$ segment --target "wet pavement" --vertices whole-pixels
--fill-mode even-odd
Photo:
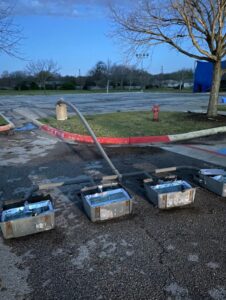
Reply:
[[[106,112],[123,111],[135,111],[151,109],[154,104],[159,104],[162,111],[195,111],[197,110],[205,112],[207,107],[209,96],[208,94],[178,93],[152,93],[135,92],[131,93],[121,93],[97,94],[99,93],[91,94],[68,94],[45,96],[46,95],[30,96],[21,95],[17,96],[0,96],[0,111],[5,112],[19,108],[28,108],[41,115],[50,114],[54,113],[56,103],[60,98],[64,98],[64,100],[69,101],[76,105],[81,112],[85,112],[86,114],[90,114]]]
[[[56,210],[56,226],[54,230],[13,240],[5,240],[0,236],[0,280],[0,299],[6,300],[39,299],[191,299],[226,299],[226,238],[225,234],[226,222],[225,215],[226,199],[216,195],[202,188],[198,188],[194,205],[188,208],[171,210],[163,212],[154,207],[146,198],[141,177],[127,177],[123,183],[134,196],[133,211],[130,216],[101,223],[92,223],[85,214],[78,191],[79,185],[72,185],[43,191],[52,195]],[[0,175],[0,201],[23,197],[32,184],[71,179],[87,175],[95,178],[111,174],[111,171],[93,145],[82,145],[66,142],[50,136],[39,130],[0,134]],[[156,168],[185,165],[201,168],[215,167],[218,163],[213,154],[205,150],[210,148],[220,155],[223,163],[226,135],[220,135],[210,138],[203,138],[181,144],[177,143],[168,145],[140,147],[110,147],[106,149],[115,166],[122,172],[143,171],[150,172]],[[22,126],[28,119],[15,112],[16,107],[21,109],[21,105],[6,100],[7,114],[17,127]],[[37,107],[42,104],[34,102],[31,109],[35,113],[45,114],[45,110]],[[96,106],[96,111],[110,109],[105,100]],[[55,102],[54,98],[44,104],[44,97],[43,104],[51,111]],[[88,96],[83,96],[88,105],[83,110],[95,109],[95,105],[89,106]],[[187,150],[186,156],[177,153],[180,146]],[[192,182],[192,175],[188,172],[180,174]],[[24,104],[32,106],[31,100],[26,97]],[[200,151],[192,157],[188,154],[193,151]],[[191,145],[203,149],[191,149]],[[213,155],[212,162],[208,155]]]
[[[176,143],[166,144],[161,147],[162,149],[194,158],[212,163],[222,167],[226,168],[226,133],[220,133],[212,136],[204,137],[186,141],[180,143]]]
[[[146,200],[141,178],[127,177],[124,183],[128,189],[135,197],[132,215],[127,217],[101,223],[92,223],[85,215],[78,192],[78,186],[74,185],[44,191],[52,195],[56,209],[56,228],[51,231],[17,239],[5,240],[0,235],[0,255],[5,258],[0,261],[0,299],[16,299],[220,299],[226,299],[226,262],[225,258],[226,246],[225,228],[226,224],[225,214],[226,200],[202,188],[197,189],[195,204],[188,208],[170,210],[163,213]],[[0,156],[0,200],[22,197],[32,184],[57,180],[63,180],[80,176],[84,174],[94,177],[111,174],[110,170],[93,146],[69,144],[52,137],[38,130],[18,133],[0,136],[1,149]],[[106,148],[111,160],[121,172],[139,171],[143,170],[149,172],[156,168],[184,165],[205,168],[215,166],[208,162],[197,160],[153,147]],[[184,173],[185,178],[191,179],[189,173]]]

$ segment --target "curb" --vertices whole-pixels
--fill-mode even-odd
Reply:
[[[5,116],[1,113],[0,112],[0,116],[5,119],[8,124],[0,126],[0,132],[5,132],[10,130],[11,129],[15,128],[15,125]]]
[[[99,137],[97,138],[100,144],[111,145],[130,145],[153,143],[166,143],[170,142],[170,139],[168,135],[163,135],[165,136],[154,136],[132,137],[116,138],[112,137]],[[86,143],[93,144],[94,142],[91,136],[71,133],[51,127],[47,125],[41,125],[40,127],[42,130],[47,132],[52,135],[59,137],[63,139],[67,139],[75,141],[82,143]]]
[[[117,138],[111,137],[101,137],[97,138],[100,143],[106,145],[135,145],[155,143],[165,143],[181,141],[205,136],[214,135],[214,134],[226,132],[226,126],[222,126],[220,127],[202,130],[181,134],[170,135],[154,136],[132,137]],[[83,135],[71,133],[51,127],[43,124],[39,127],[44,131],[52,135],[59,137],[63,139],[67,139],[75,141],[82,143],[86,143],[90,144],[94,143],[92,137],[87,135]]]
[[[186,133],[182,134],[169,135],[171,143],[172,142],[174,142],[186,140],[212,135],[219,133],[221,133],[226,132],[226,126],[220,126],[222,127],[218,127],[207,129],[191,132]]]

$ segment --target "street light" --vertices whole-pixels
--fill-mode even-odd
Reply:
[[[137,53],[136,55],[137,59],[141,60],[141,68],[142,72],[141,77],[141,91],[143,92],[144,85],[143,78],[144,69],[143,65],[143,61],[144,59],[149,57],[149,53]]]

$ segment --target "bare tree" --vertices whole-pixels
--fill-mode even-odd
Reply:
[[[112,16],[115,26],[115,33],[125,41],[130,42],[134,50],[138,47],[149,47],[153,45],[164,43],[174,48],[178,51],[194,59],[212,62],[214,66],[213,78],[207,114],[210,117],[215,117],[217,114],[217,107],[221,77],[223,73],[221,66],[221,60],[226,54],[226,0],[166,0],[162,1],[154,0],[141,0],[128,11],[124,11],[111,7]]]
[[[131,76],[132,71],[126,66],[124,65],[116,65],[116,64],[112,66],[112,80],[115,86],[120,86],[121,91],[122,90],[124,86],[124,83],[127,83],[128,85],[127,81],[129,81],[129,85],[131,86],[131,78],[129,78],[129,80],[126,79]]]
[[[106,65],[106,72],[107,80],[106,89],[106,93],[109,93],[110,80],[111,74],[112,65],[110,60],[108,58]]]
[[[102,61],[97,62],[95,66],[89,71],[89,74],[95,82],[97,86],[106,86],[106,90],[107,94],[109,92],[110,76],[111,68],[111,64],[109,60],[106,63]]]
[[[20,43],[22,38],[22,34],[20,28],[16,25],[13,23],[13,19],[12,15],[13,9],[10,5],[5,6],[7,5],[4,2],[0,3],[0,52],[3,52],[11,56],[14,56],[18,58],[21,58],[18,50],[18,46]]]
[[[48,60],[47,58],[46,60],[42,59],[44,60],[39,60],[32,62],[31,62],[26,66],[26,70],[28,74],[34,76],[40,88],[44,89],[45,91],[47,81],[54,77],[60,69],[57,63],[50,59]]]

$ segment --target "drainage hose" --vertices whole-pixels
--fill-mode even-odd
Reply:
[[[93,131],[84,117],[76,107],[76,106],[71,103],[64,100],[65,99],[60,99],[57,103],[57,105],[65,104],[71,107],[76,113],[82,122],[85,127],[88,131],[93,139],[94,142],[100,152],[102,156],[108,164],[112,170],[115,175],[117,175],[118,179],[121,180],[122,178],[122,176],[113,164],[108,156],[101,145],[98,141],[96,136]]]

